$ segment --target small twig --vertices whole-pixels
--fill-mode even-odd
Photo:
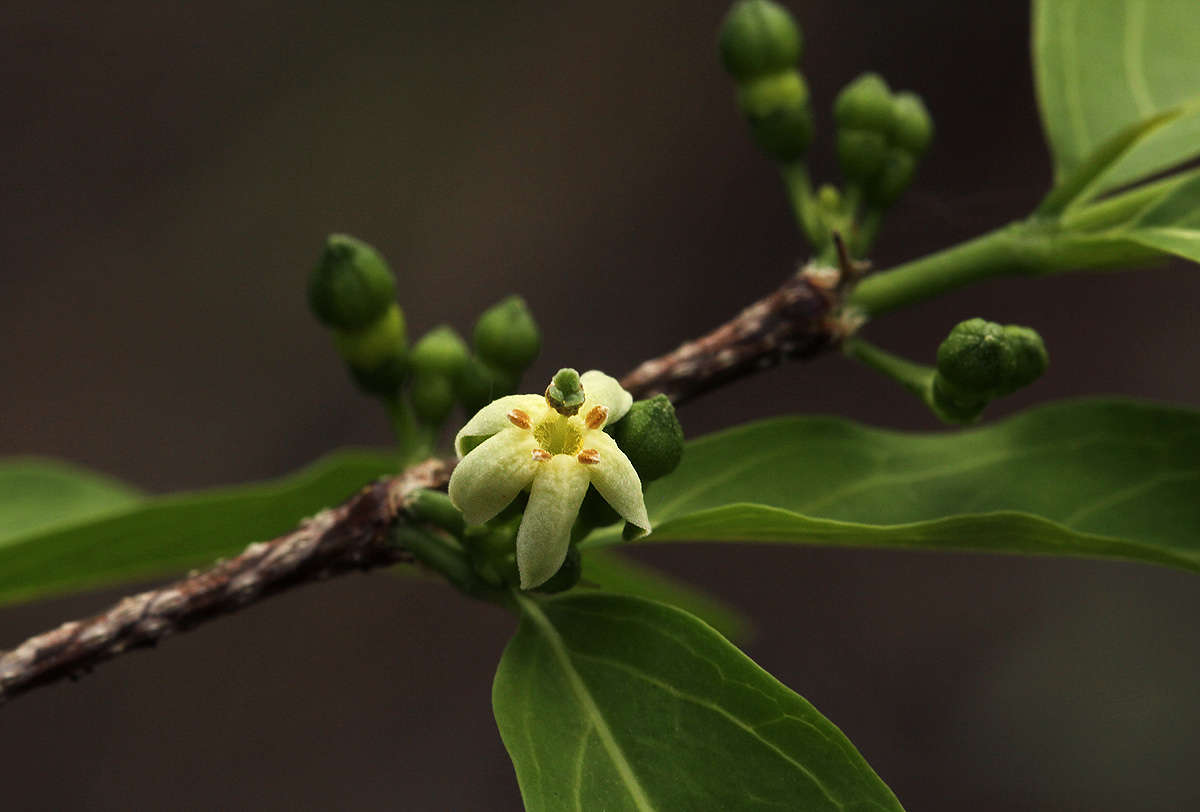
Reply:
[[[361,571],[413,560],[409,554],[389,540],[389,529],[403,517],[407,497],[419,488],[444,488],[454,463],[430,458],[398,474],[369,485],[341,505],[323,511],[282,537],[250,545],[241,555],[168,585],[125,598],[108,610],[31,638],[10,651],[0,653],[0,703],[39,686],[87,672],[96,665],[132,649],[154,646],[159,640],[223,614],[234,612],[286,589],[352,571]],[[643,363],[621,381],[638,399],[662,392],[677,404],[735,379],[777,364],[786,358],[807,358],[836,345],[846,332],[838,314],[843,276],[835,269],[810,265],[727,323],[661,357]]]
[[[839,291],[843,292],[854,286],[871,268],[871,262],[863,260],[854,260],[851,256],[846,244],[839,231],[832,231],[832,236],[836,249],[839,267],[841,275],[839,286]]]
[[[736,317],[704,336],[686,343],[664,356],[644,362],[621,380],[622,385],[638,399],[665,393],[676,405],[733,380],[776,365],[787,359],[807,359],[836,345],[844,333],[837,316],[841,290],[841,276],[836,269],[810,264],[785,282],[780,288],[746,308]]]

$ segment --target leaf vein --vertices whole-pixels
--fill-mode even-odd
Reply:
[[[618,620],[640,626],[657,635],[667,638],[688,652],[693,658],[711,666],[716,672],[723,683],[745,688],[762,696],[773,704],[778,704],[777,698],[755,685],[728,677],[719,663],[703,655],[681,637],[676,636],[659,626],[637,617],[625,616],[618,618],[610,614],[584,609],[577,606],[559,606],[557,611],[604,618],[611,622]],[[573,649],[573,653],[579,653]]]
[[[1124,27],[1123,46],[1124,65],[1132,97],[1140,115],[1146,118],[1157,109],[1151,96],[1145,74],[1142,48],[1144,40],[1145,24],[1145,0],[1130,0],[1126,4],[1126,23]]]
[[[535,601],[514,593],[515,598],[525,615],[540,632],[560,666],[573,693],[574,693],[637,808],[649,812],[654,812],[654,808],[641,785],[590,691],[571,661],[571,656],[561,636]]]
[[[575,764],[575,804],[577,812],[583,812],[583,800],[582,796],[583,774],[584,765],[586,761],[586,752],[594,731],[594,727],[590,722],[588,726],[584,731],[581,737],[580,745]]]
[[[794,766],[808,778],[837,809],[844,809],[845,805],[836,799],[828,788],[803,763],[798,761],[777,745],[759,734],[755,727],[748,724],[719,705],[697,696],[684,692],[633,666],[597,655],[585,654],[575,650],[574,657],[619,670],[645,682],[681,700],[709,710],[721,716],[759,741],[778,756]],[[801,718],[784,715],[813,730],[826,739],[824,733],[811,723]],[[851,767],[857,767],[851,762]]]
[[[1060,32],[1065,64],[1063,74],[1065,98],[1072,127],[1075,133],[1076,151],[1073,162],[1076,166],[1088,151],[1090,140],[1081,97],[1081,70],[1078,54],[1078,44],[1075,38],[1078,2],[1064,2],[1062,9],[1062,24]]]
[[[1105,495],[1079,507],[1068,516],[1061,520],[1063,524],[1072,525],[1084,518],[1097,512],[1117,505],[1130,500],[1164,484],[1192,480],[1200,478],[1200,472],[1191,471],[1185,472],[1165,473],[1156,475],[1144,481]]]

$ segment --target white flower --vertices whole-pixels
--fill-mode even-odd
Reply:
[[[571,529],[590,483],[625,520],[642,530],[642,536],[650,530],[640,479],[627,457],[603,428],[623,417],[632,404],[632,396],[613,378],[594,369],[579,376],[572,370],[562,370],[544,395],[511,395],[496,400],[476,413],[457,434],[454,447],[460,458],[449,483],[449,496],[470,524],[480,524],[499,514],[524,488],[531,491],[516,539],[516,558],[522,589],[538,587],[558,571],[568,552]]]

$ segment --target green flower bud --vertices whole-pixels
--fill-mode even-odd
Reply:
[[[898,148],[892,148],[888,152],[885,162],[866,187],[864,197],[868,204],[875,208],[884,209],[893,205],[911,184],[916,172],[917,159],[913,155]]]
[[[797,160],[804,155],[812,139],[814,128],[807,87],[799,73],[791,71],[762,77],[743,86],[738,93],[738,102],[750,126],[751,134],[757,145],[766,155],[776,161],[785,163]]]
[[[891,131],[893,116],[893,99],[887,84],[878,74],[868,72],[859,76],[840,91],[834,102],[834,118],[839,128],[871,131],[886,135]]]
[[[580,580],[582,573],[582,558],[578,549],[573,544],[568,550],[563,563],[557,572],[546,581],[532,591],[548,594],[560,593],[574,587]]]
[[[889,141],[893,118],[893,106],[891,94],[884,80],[876,74],[866,73],[844,87],[835,100],[834,113],[837,126],[836,145],[839,165],[845,178],[854,183],[865,183],[880,173],[889,158]]]
[[[976,397],[987,400],[1005,391],[1015,376],[1017,367],[1016,355],[1001,326],[978,317],[957,324],[939,347],[937,353],[937,375],[962,397]]]
[[[412,381],[409,391],[409,396],[414,413],[421,423],[431,426],[440,426],[449,415],[455,403],[454,381],[451,377],[434,373],[417,372]]]
[[[684,435],[673,406],[666,396],[661,394],[652,398],[635,402],[625,416],[613,426],[611,433],[620,448],[627,456],[643,482],[648,482],[662,477],[674,470],[681,460],[684,444]]]
[[[740,84],[768,74],[777,73],[794,67],[799,61],[802,51],[802,35],[790,13],[779,5],[769,0],[739,0],[730,9],[719,32],[719,46],[721,59],[728,73]]]
[[[924,104],[919,96],[910,92],[902,92],[893,97],[892,112],[891,135],[892,143],[917,158],[923,155],[931,142],[933,134],[933,122]]]
[[[1030,328],[1014,325],[1002,326],[977,317],[957,324],[938,348],[937,372],[934,376],[931,395],[933,409],[949,422],[970,422],[976,419],[991,399],[1012,393],[1036,380],[1048,366],[1048,355],[1041,337]]]
[[[519,383],[519,374],[495,367],[475,356],[470,356],[454,380],[454,389],[460,403],[468,413],[474,413],[501,396],[514,393]]]
[[[825,211],[831,214],[839,212],[842,207],[842,199],[839,190],[831,184],[822,184],[817,191],[817,201],[819,206]]]
[[[969,423],[976,420],[989,402],[989,398],[977,396],[962,390],[947,381],[940,375],[935,375],[932,386],[932,408],[944,421],[952,423]]]
[[[517,373],[524,371],[539,354],[541,346],[541,334],[524,300],[518,296],[510,296],[485,311],[477,321],[474,330],[474,345],[477,354],[494,366]]]
[[[915,175],[918,161],[927,149],[932,138],[933,130],[932,120],[919,97],[909,92],[896,94],[893,100],[889,139],[890,145],[886,151],[885,159],[873,175],[863,177],[868,178],[864,196],[870,206],[877,209],[885,209],[891,206],[911,184]]]
[[[519,585],[520,580],[515,553],[515,542],[520,520],[519,516],[514,519],[490,522],[485,525],[467,527],[464,533],[463,542],[474,571],[484,580],[496,588]]]
[[[312,310],[319,320],[328,327],[348,331],[360,330],[370,325],[388,310],[395,302],[395,278],[385,261],[371,246],[348,235],[335,234],[328,237],[317,265],[309,279],[309,301]]]
[[[366,328],[354,331],[333,330],[333,338],[339,352],[347,363],[357,383],[365,390],[374,394],[390,395],[395,393],[407,376],[408,362],[404,317],[399,307],[393,302],[383,315]]]
[[[1005,336],[1013,350],[1016,360],[1014,373],[1010,380],[1009,387],[1005,394],[1013,392],[1034,382],[1045,372],[1049,362],[1048,352],[1040,335],[1030,328],[1017,325],[1008,325],[1003,328]]]
[[[334,342],[343,358],[353,366],[369,368],[400,354],[407,356],[405,321],[399,306],[394,303],[385,313],[366,328],[352,331],[336,330],[333,333]]]
[[[578,372],[571,368],[562,368],[554,376],[550,384],[545,391],[546,400],[558,413],[569,416],[576,414],[584,402],[586,396]]]
[[[438,375],[453,379],[466,364],[469,356],[469,350],[453,328],[447,325],[441,325],[429,331],[413,347],[410,356],[411,365],[416,373]]]
[[[841,129],[836,134],[836,148],[839,165],[843,175],[848,182],[860,184],[868,181],[878,175],[888,160],[889,150],[886,137],[882,134],[871,131]]]

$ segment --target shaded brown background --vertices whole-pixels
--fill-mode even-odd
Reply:
[[[378,245],[399,271],[402,301],[415,334],[446,319],[465,331],[478,311],[509,291],[526,295],[548,337],[534,380],[563,364],[619,371],[706,329],[776,284],[804,254],[771,167],[751,149],[714,56],[714,33],[725,3],[259,3],[45,3],[8,9],[0,18],[0,230],[0,452],[63,455],[158,492],[277,476],[338,445],[387,442],[386,422],[348,386],[338,358],[305,310],[303,281],[325,232],[345,229]],[[1194,629],[1200,607],[1194,576],[1133,564],[961,555],[678,545],[640,550],[641,556],[745,606],[761,623],[750,654],[838,723],[911,810],[1182,809],[1197,803],[1200,660]],[[490,715],[490,674],[514,623],[502,611],[465,602],[437,585],[373,575],[311,587],[104,667],[78,684],[43,689],[0,711],[0,781],[7,809],[518,809],[516,785]],[[915,187],[890,219],[876,257],[886,267],[1028,212],[1049,181],[1028,71],[1026,6],[912,2],[793,3],[807,34],[806,70],[821,119],[815,173],[833,179],[827,108],[839,86],[866,67],[923,94],[938,120],[939,137]],[[1048,398],[1097,392],[1134,394],[1200,406],[1195,370],[1197,274],[1183,265],[1139,273],[991,283],[888,317],[869,330],[886,347],[926,359],[955,320],[975,315],[1038,326],[1055,360],[1046,379],[990,416]],[[887,426],[936,429],[929,415],[897,387],[837,357],[774,371],[690,405],[680,414],[692,436],[755,416],[795,411],[841,413]],[[119,590],[0,610],[0,647],[115,599]]]

